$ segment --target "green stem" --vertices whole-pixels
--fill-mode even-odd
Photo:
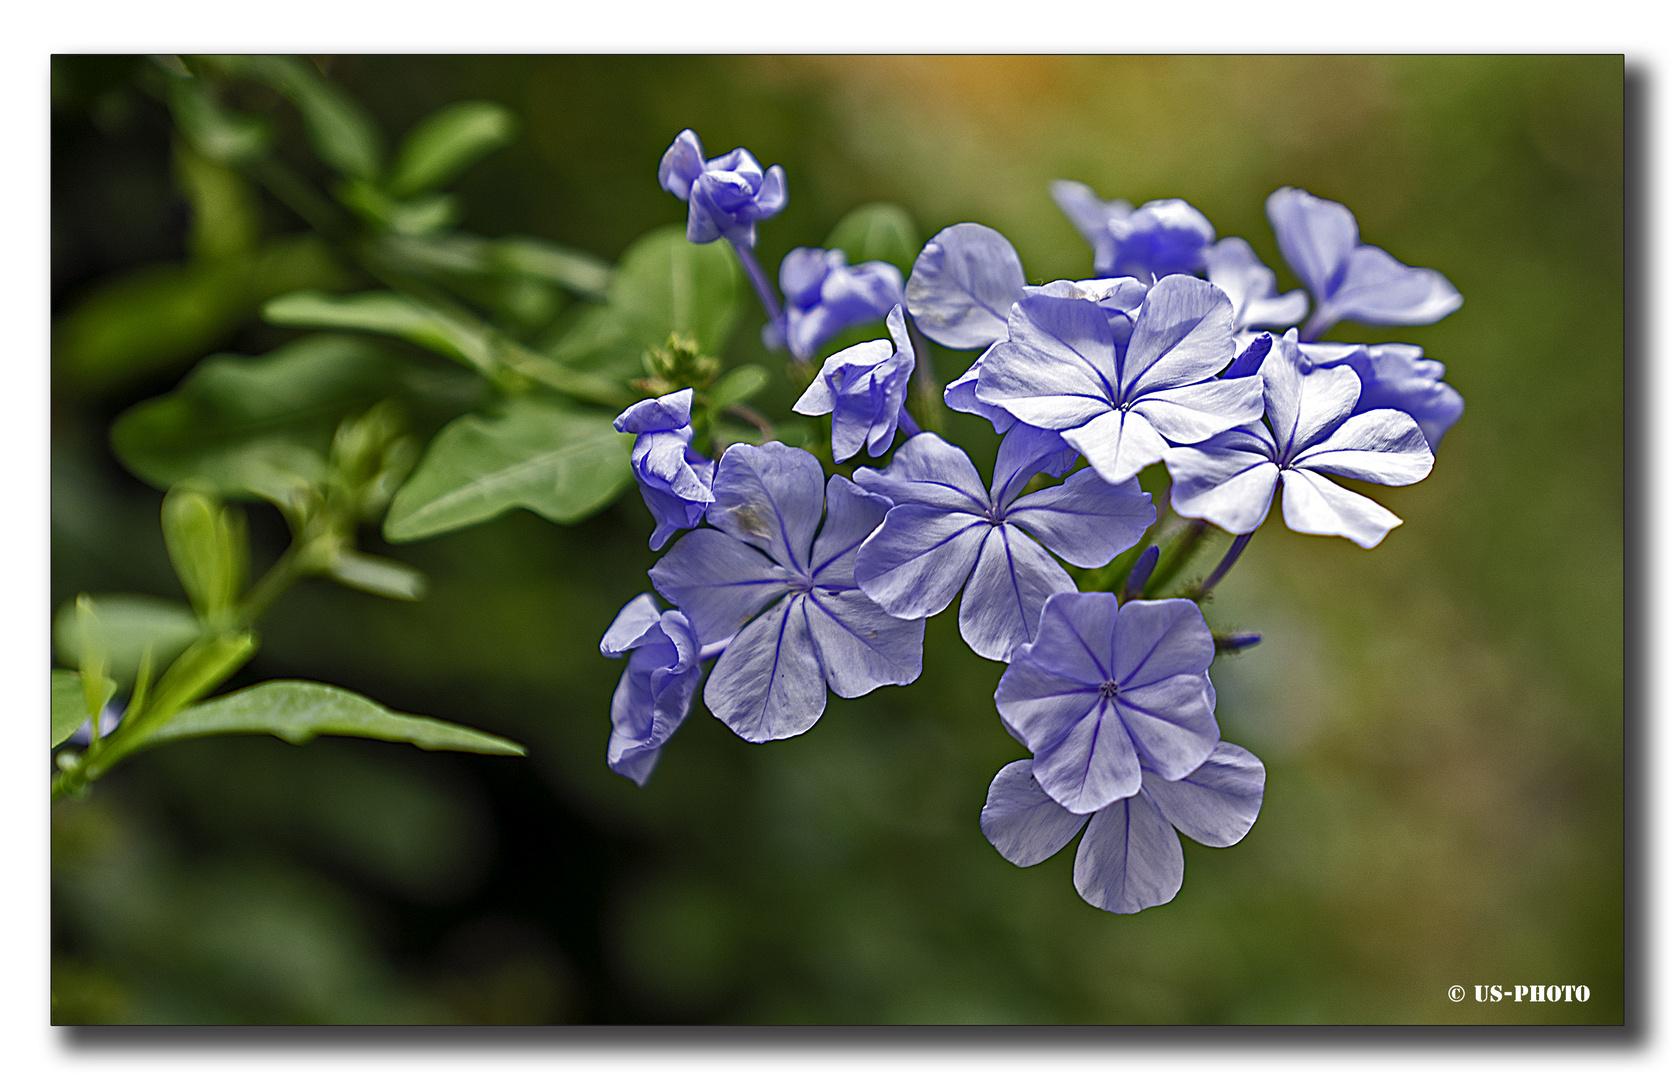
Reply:
[[[1207,535],[1208,523],[1202,520],[1194,519],[1171,539],[1161,554],[1159,564],[1145,592],[1146,598],[1156,598],[1171,585],[1191,560]]]

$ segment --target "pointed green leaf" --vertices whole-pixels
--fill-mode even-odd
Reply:
[[[427,750],[452,750],[505,755],[523,755],[526,751],[519,744],[467,727],[395,712],[369,699],[334,686],[296,680],[279,680],[262,683],[181,711],[149,736],[146,745],[209,735],[245,733],[269,733],[294,744],[303,744],[320,735],[356,736],[411,744]]]
[[[215,58],[215,66],[264,82],[290,100],[298,108],[315,149],[324,163],[344,175],[367,180],[375,180],[381,170],[382,142],[374,124],[360,105],[318,74],[306,61],[284,56],[233,56]]]
[[[166,666],[202,631],[198,620],[188,608],[180,603],[150,596],[110,594],[91,597],[108,673],[119,685],[129,685],[137,673],[146,648],[152,649],[154,671]],[[62,604],[53,621],[53,641],[58,660],[67,666],[82,666],[82,625],[76,602]]]
[[[769,372],[758,364],[744,364],[732,369],[722,376],[708,392],[709,403],[712,410],[719,412],[729,406],[747,400],[765,388],[770,379]]]
[[[630,481],[629,453],[634,437],[615,432],[609,415],[536,397],[511,400],[497,418],[469,415],[454,420],[435,437],[411,477],[394,498],[384,524],[385,537],[394,543],[421,539],[485,521],[515,507],[524,507],[560,524],[584,519],[610,503]]]
[[[194,259],[218,259],[246,255],[256,246],[260,233],[260,209],[254,191],[240,173],[228,166],[199,154],[184,142],[177,142],[175,149],[176,183],[190,204],[193,216],[187,243]]]
[[[484,371],[494,366],[489,337],[483,330],[451,317],[403,294],[383,290],[339,296],[316,291],[304,291],[278,297],[265,304],[262,316],[275,325],[368,331],[399,337]]]
[[[82,678],[78,672],[56,668],[51,672],[51,747],[56,748],[71,736],[89,716]]]
[[[174,80],[170,89],[170,107],[177,127],[198,153],[213,161],[234,165],[251,161],[268,147],[271,132],[270,125],[258,117],[237,114],[223,108],[210,84],[200,79],[188,77]]]
[[[329,570],[330,576],[341,584],[376,595],[392,599],[415,601],[423,598],[428,588],[427,579],[423,573],[400,562],[354,551],[344,551],[337,555]]]
[[[611,284],[613,270],[609,263],[589,253],[532,237],[511,237],[488,243],[490,262],[499,269],[548,281],[580,295],[604,298]]]
[[[894,264],[906,275],[910,273],[912,265],[920,249],[919,233],[908,210],[896,204],[879,202],[862,205],[849,213],[834,228],[823,245],[828,249],[843,249],[851,265],[873,260],[882,260]]]
[[[113,386],[150,373],[170,369],[206,352],[224,340],[243,317],[246,293],[243,273],[219,264],[154,264],[124,274],[93,291],[55,325],[53,335],[53,365],[76,381],[96,387]]]
[[[324,474],[323,451],[342,416],[370,407],[401,377],[405,367],[373,340],[324,334],[301,339],[262,357],[214,356],[200,363],[173,392],[129,408],[113,424],[110,441],[119,460],[137,476],[162,489],[193,476],[212,482],[222,494],[250,493],[264,495],[282,482],[273,477],[299,477],[305,484]]]
[[[388,188],[392,195],[403,198],[444,185],[481,157],[511,141],[516,131],[516,120],[509,110],[498,104],[486,101],[463,101],[441,108],[420,121],[403,142],[392,168]]]

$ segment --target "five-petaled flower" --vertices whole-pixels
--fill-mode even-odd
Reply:
[[[1090,813],[1139,791],[1143,764],[1167,780],[1180,780],[1204,762],[1219,740],[1209,668],[1215,656],[1214,640],[1197,605],[1187,599],[1135,600],[1121,605],[1113,594],[1065,592],[1046,599],[1035,639],[1017,648],[994,696],[1006,728],[1033,753],[1033,774],[1050,797],[1073,813]]]
[[[691,128],[681,131],[661,159],[658,172],[659,185],[689,204],[687,239],[694,243],[707,243],[723,237],[745,248],[755,248],[755,222],[776,216],[786,205],[787,194],[784,170],[777,164],[764,171],[748,150],[740,147],[721,157],[705,160],[701,142]]]
[[[1207,520],[1235,534],[1249,534],[1266,518],[1276,487],[1283,485],[1283,512],[1287,525],[1298,532],[1345,536],[1364,548],[1374,547],[1401,519],[1371,500],[1328,480],[1327,473],[1390,485],[1412,484],[1428,475],[1435,459],[1419,424],[1408,414],[1387,407],[1356,413],[1363,385],[1349,364],[1307,369],[1293,329],[1280,340],[1262,363],[1260,373],[1266,407],[1265,422],[1252,423],[1218,435],[1196,445],[1171,448],[1165,454],[1172,481],[1171,501],[1177,513]]]
[[[823,470],[811,453],[772,442],[759,447],[735,443],[719,459],[708,528],[685,534],[649,572],[655,588],[687,616],[697,639],[706,646],[730,638],[705,687],[704,704],[735,732],[752,743],[791,737],[811,728],[825,710],[827,686],[841,697],[855,698],[881,686],[909,684],[920,675],[924,620],[893,618],[855,585],[855,551],[883,519],[890,504],[838,475],[822,484]]]
[[[827,358],[815,378],[793,406],[795,413],[812,416],[832,414],[832,454],[834,461],[844,461],[865,448],[870,455],[879,456],[890,447],[902,420],[908,386],[915,366],[915,354],[900,305],[892,308],[885,322],[891,338],[864,342],[840,351]]]
[[[858,469],[854,481],[894,503],[880,528],[861,546],[855,572],[863,592],[897,617],[924,618],[944,610],[964,585],[959,623],[962,636],[978,655],[1004,661],[1037,632],[1043,604],[1052,593],[1075,591],[1074,582],[1048,551],[1081,568],[1102,566],[1136,542],[1157,517],[1154,506],[1135,480],[1110,486],[1092,469],[1082,469],[1062,484],[1020,495],[1026,485],[1039,471],[1061,476],[1075,457],[1056,434],[1018,424],[1007,433],[997,456],[993,482],[986,491],[966,452],[927,432],[903,444],[885,470]]]
[[[1231,303],[1221,290],[1201,279],[1172,275],[1152,286],[1139,306],[1127,341],[1118,341],[1110,322],[1121,312],[1075,296],[1030,295],[1012,306],[1006,339],[984,354],[975,393],[977,401],[1003,408],[1023,423],[1060,432],[1110,484],[1121,483],[1162,458],[1170,443],[1191,444],[1261,416],[1261,384],[1254,378],[1216,378],[1235,359]]]
[[[1050,797],[1036,780],[1030,760],[1015,761],[1003,767],[991,783],[979,826],[1001,855],[1017,866],[1033,866],[1061,850],[1085,824],[1089,826],[1077,850],[1073,878],[1077,890],[1089,904],[1114,913],[1129,914],[1170,901],[1178,892],[1184,878],[1184,858],[1176,830],[1209,847],[1228,847],[1247,835],[1260,810],[1266,773],[1259,759],[1240,746],[1219,741],[1202,764],[1181,779],[1169,780],[1143,764],[1138,792],[1089,813],[1073,813]]]

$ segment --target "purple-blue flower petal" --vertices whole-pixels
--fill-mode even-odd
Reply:
[[[1193,274],[1204,268],[1209,247],[1215,241],[1215,230],[1206,217],[1185,201],[1177,198],[1150,201],[1120,220],[1112,220],[1107,227],[1115,242],[1109,266],[1096,262],[1095,271],[1102,276],[1162,277],[1175,274]]]
[[[858,697],[884,685],[906,685],[916,680],[922,671],[924,619],[904,619],[891,616],[856,588],[836,592],[816,587],[805,599],[804,610],[821,671],[832,691],[845,698]]]
[[[792,574],[756,548],[715,530],[698,529],[680,538],[666,555],[653,566],[648,574],[659,593],[687,614],[701,643],[712,644],[729,638],[764,607],[792,588]]]
[[[1201,518],[1237,535],[1254,531],[1267,516],[1280,473],[1271,437],[1261,424],[1232,429],[1196,445],[1169,449],[1164,455],[1171,477],[1171,504],[1182,517]]]
[[[1016,499],[1007,510],[1007,520],[1027,530],[1050,551],[1077,567],[1092,568],[1108,564],[1118,553],[1134,545],[1157,518],[1151,499],[1132,478],[1119,485],[1109,485],[1092,468],[1080,470],[1060,485],[1044,488]]]
[[[1037,295],[1020,300],[1012,309],[1008,339],[986,353],[976,392],[978,401],[1002,407],[1023,422],[1042,428],[1062,430],[1079,426],[1115,407],[1118,402],[1116,350],[1108,323],[1100,307],[1088,300]]]
[[[646,632],[658,623],[660,612],[654,599],[650,593],[641,593],[623,606],[606,631],[600,643],[601,654],[608,658],[618,658],[644,643]]]
[[[1087,817],[1066,810],[1045,793],[1033,776],[1031,760],[1013,761],[1002,768],[991,783],[980,816],[980,826],[984,835],[1007,861],[1022,867],[1038,864],[1063,848],[1083,826]]]
[[[854,481],[865,489],[898,504],[914,502],[950,510],[984,514],[990,505],[978,471],[964,451],[932,433],[923,433],[906,441],[894,454],[890,465],[881,471],[865,467],[854,470]]]
[[[1349,318],[1381,325],[1417,325],[1435,322],[1460,307],[1461,296],[1443,275],[1432,269],[1408,267],[1379,247],[1361,244],[1356,220],[1347,207],[1295,188],[1280,188],[1267,199],[1267,211],[1283,254],[1314,296],[1317,307],[1306,328],[1306,336],[1315,337],[1340,319]]]
[[[772,441],[759,447],[741,443],[730,445],[718,463],[714,484],[715,501],[706,513],[708,523],[727,534],[761,550],[787,571],[807,571],[811,543],[822,516],[824,472],[813,454]]]
[[[660,186],[684,201],[688,199],[691,187],[704,169],[704,159],[702,145],[695,133],[689,128],[679,133],[661,159],[658,172]]]
[[[719,658],[705,688],[704,701],[712,713],[738,735],[751,743],[792,737],[810,729],[824,711],[826,702],[826,683],[810,632],[805,612],[806,594],[785,597],[738,633]]]
[[[1286,524],[1295,531],[1312,534],[1344,536],[1366,549],[1376,546],[1391,529],[1401,524],[1401,519],[1372,500],[1340,487],[1325,476],[1310,469],[1294,468],[1282,472],[1282,507]]]
[[[1139,309],[1121,368],[1121,400],[1131,401],[1144,394],[1209,379],[1225,369],[1234,357],[1232,306],[1225,293],[1208,281],[1174,274],[1158,282],[1147,294]]]
[[[881,528],[862,545],[855,567],[856,580],[864,592],[888,612],[902,618],[924,618],[938,613],[949,605],[976,565],[979,551],[993,525],[978,515],[915,503],[905,503],[890,510]]]
[[[1128,914],[1169,902],[1177,894],[1184,878],[1184,858],[1177,834],[1144,792],[1135,797],[1125,799],[1095,814],[1078,847],[1073,878],[1077,890],[1087,902],[1111,913]]]
[[[905,289],[907,307],[920,329],[928,338],[951,349],[981,348],[1006,337],[1008,310],[1023,294],[1025,280],[1022,265],[1012,245],[997,230],[974,223],[960,223],[944,229],[929,240],[916,259]]]
[[[1228,237],[1219,241],[1208,251],[1207,274],[1209,280],[1229,296],[1233,309],[1233,324],[1236,331],[1252,327],[1283,327],[1300,323],[1308,311],[1308,301],[1304,290],[1293,290],[1283,295],[1277,294],[1275,273],[1261,262],[1247,241],[1237,237]]]
[[[990,491],[991,504],[998,507],[1006,507],[1038,472],[1060,477],[1075,464],[1077,451],[1068,445],[1059,432],[1023,424],[1013,425],[1002,440],[997,456]]]
[[[989,528],[965,588],[959,622],[962,637],[977,654],[989,659],[1007,661],[1015,649],[1033,638],[1040,623],[1043,603],[1054,593],[1074,591],[1075,584],[1066,571],[1037,543],[1014,525],[1003,524]]]
[[[882,454],[894,438],[916,360],[900,306],[893,308],[885,321],[893,340],[864,342],[828,357],[814,381],[792,408],[802,415],[832,414],[832,450],[835,461],[844,461],[865,447],[874,457]]]
[[[1173,782],[1149,772],[1143,776],[1142,786],[1171,825],[1195,841],[1213,847],[1228,847],[1244,838],[1256,820],[1262,802],[1266,773],[1262,762],[1247,750],[1229,742],[1219,742],[1206,761],[1189,775]]]
[[[858,549],[883,521],[891,506],[888,499],[870,493],[847,478],[835,475],[827,480],[825,521],[812,549],[810,575],[815,584],[830,589],[852,589],[856,587],[856,559]]]
[[[641,401],[627,408],[615,418],[613,425],[618,432],[639,434],[680,431],[691,423],[691,408],[694,391],[690,388],[685,388],[667,395]]]

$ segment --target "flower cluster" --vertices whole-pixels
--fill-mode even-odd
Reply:
[[[628,658],[613,703],[608,765],[641,785],[699,693],[712,715],[752,743],[800,735],[822,716],[829,691],[851,698],[919,677],[925,623],[960,597],[959,632],[975,654],[1007,664],[994,695],[1001,724],[1031,755],[999,769],[978,818],[981,830],[1005,859],[1024,867],[1049,858],[1086,827],[1075,858],[1074,886],[1091,905],[1125,914],[1170,901],[1184,878],[1180,833],[1208,846],[1230,846],[1250,831],[1261,805],[1266,773],[1254,754],[1221,738],[1210,668],[1218,652],[1255,645],[1258,634],[1213,634],[1198,603],[1236,562],[1279,492],[1287,526],[1375,547],[1400,519],[1332,477],[1403,486],[1424,478],[1464,402],[1418,345],[1321,342],[1318,336],[1345,318],[1376,325],[1430,323],[1459,307],[1461,297],[1437,271],[1410,267],[1360,240],[1354,216],[1342,205],[1284,187],[1266,203],[1281,253],[1305,288],[1284,293],[1246,240],[1225,236],[1184,200],[1104,201],[1085,185],[1059,180],[1050,193],[1092,247],[1094,278],[1030,285],[1015,249],[997,230],[973,222],[948,226],[924,245],[906,282],[885,262],[850,267],[842,252],[796,248],[780,267],[784,309],[749,256],[756,222],[784,207],[784,179],[777,167],[764,174],[745,150],[707,162],[689,130],[665,154],[659,180],[689,203],[688,236],[696,243],[726,237],[740,253],[769,315],[763,342],[790,350],[804,386],[794,412],[831,418],[829,458],[776,441],[731,444],[712,462],[694,448],[690,388],[636,404],[617,418],[618,429],[636,434],[631,467],[656,522],[652,548],[685,531],[649,573],[668,610],[644,593],[627,604],[605,635],[602,652]],[[986,418],[1003,437],[987,483],[965,450],[920,427],[906,406],[909,381],[929,361],[915,332],[951,350],[983,350],[943,391],[948,407]],[[1234,537],[1213,572],[1184,588],[1172,583],[1212,524]],[[819,347],[844,328],[883,318],[890,337],[839,350],[811,369]],[[1159,462],[1169,481],[1169,531],[1138,475]],[[834,465],[864,453],[872,460],[843,476]]]

